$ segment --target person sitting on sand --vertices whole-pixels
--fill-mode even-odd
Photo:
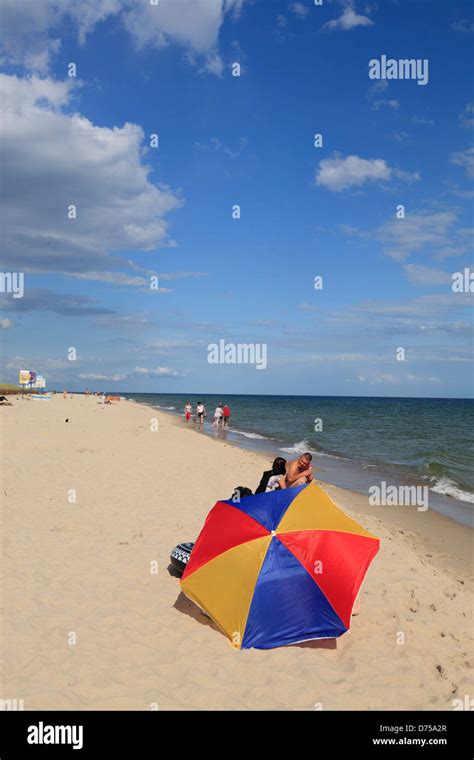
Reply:
[[[285,475],[281,478],[280,485],[281,488],[287,488],[302,485],[311,482],[312,478],[312,467],[311,463],[312,459],[312,455],[308,452],[306,452],[297,459],[287,462]]]
[[[286,461],[283,457],[278,457],[273,460],[272,470],[264,471],[260,483],[255,492],[257,494],[280,489],[280,481],[286,470]]]

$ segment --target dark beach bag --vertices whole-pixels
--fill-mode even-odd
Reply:
[[[170,555],[170,562],[174,569],[181,575],[184,571],[189,560],[194,544],[193,542],[184,542],[186,543],[181,543],[174,547]]]

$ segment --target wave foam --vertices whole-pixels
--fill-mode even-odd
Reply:
[[[466,492],[459,488],[454,481],[446,477],[442,477],[429,489],[442,495],[446,495],[464,502],[474,503],[474,493]]]
[[[292,447],[282,448],[280,450],[290,454],[303,454],[309,450],[309,444],[306,438],[301,441],[296,443]]]
[[[235,429],[234,428],[232,432],[233,432],[248,438],[254,439],[265,440],[273,440],[273,439],[267,436],[261,435],[259,434],[246,432]]]

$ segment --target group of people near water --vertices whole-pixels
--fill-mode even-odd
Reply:
[[[214,412],[213,419],[213,427],[228,427],[230,420],[230,406],[219,401],[219,403]],[[196,414],[192,421],[197,422],[202,426],[207,413],[206,409],[202,401],[198,401],[196,408]],[[193,407],[190,401],[188,401],[183,410],[187,424],[193,416]]]
[[[273,462],[271,470],[264,471],[259,484],[255,491],[255,494],[265,493],[277,490],[289,488],[306,484],[311,482],[313,478],[312,473],[312,455],[308,452],[306,452],[296,459],[288,461],[282,457],[277,457]],[[234,491],[232,499],[238,501],[247,496],[253,495],[252,490],[246,487],[238,486]]]

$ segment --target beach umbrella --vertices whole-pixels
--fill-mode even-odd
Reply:
[[[379,548],[379,540],[339,509],[327,494],[313,483],[247,497],[237,501],[218,501],[209,514],[193,549],[181,581],[182,591],[210,616],[236,648],[271,648],[313,639],[338,637],[349,630],[354,603],[368,568]]]

